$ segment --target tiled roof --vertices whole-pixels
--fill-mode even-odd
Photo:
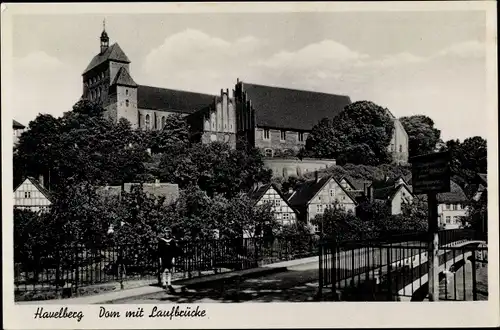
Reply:
[[[485,191],[486,189],[486,187],[482,184],[469,184],[464,188],[464,192],[466,196],[470,199],[474,197],[477,193],[481,193]]]
[[[177,184],[165,183],[143,183],[143,191],[152,195],[160,197],[165,197],[165,203],[169,204],[174,202],[178,199],[179,195],[179,189]],[[141,185],[137,183],[124,183],[124,189],[126,192],[130,192],[132,186]]]
[[[252,190],[248,193],[248,197],[253,201],[254,205],[261,199],[268,190],[272,187],[291,209],[295,211],[297,214],[300,213],[297,209],[298,208],[293,207],[289,201],[286,195],[282,193],[280,189],[274,184],[273,183],[269,183],[269,184],[264,185]]]
[[[344,107],[350,104],[352,100],[347,96],[330,94],[268,86],[240,82],[242,85],[243,92],[247,94],[247,98],[255,111],[256,125],[262,127],[283,128],[297,130],[311,130],[322,118],[333,118],[343,111]]]
[[[121,194],[121,186],[103,186],[96,188],[96,192],[99,196],[106,197],[119,197]]]
[[[450,181],[450,192],[442,193],[437,194],[437,197],[438,203],[460,203],[465,202],[468,200],[463,190],[458,184],[451,180]]]
[[[142,109],[147,109],[165,111],[172,111],[190,114],[196,111],[204,108],[213,103],[215,99],[215,95],[204,94],[192,92],[175,90],[139,85],[138,88],[138,107]]]
[[[331,175],[329,175],[318,179],[317,183],[314,179],[305,182],[301,185],[289,199],[289,201],[292,206],[299,207],[306,205],[325,185],[329,180],[333,178],[337,183],[352,200],[356,203],[356,198],[350,192],[345,190],[336,179]]]
[[[480,180],[481,180],[483,185],[486,186],[487,186],[487,174],[485,173],[478,173],[477,175]]]
[[[124,86],[137,87],[137,85],[130,75],[128,71],[125,67],[121,67],[118,72],[113,81],[111,85],[119,85]]]
[[[373,198],[379,200],[385,200],[392,199],[392,198],[400,188],[399,186],[389,186],[384,188],[374,189],[373,192]]]
[[[267,185],[260,186],[255,189],[252,189],[248,194],[249,199],[255,204],[259,201],[271,186],[271,184],[265,184]]]
[[[353,187],[354,187],[355,190],[364,191],[365,187],[365,183],[367,187],[371,184],[371,181],[370,180],[362,179],[354,179],[348,175],[346,175],[342,178],[344,179]]]
[[[109,60],[121,62],[130,63],[130,61],[118,44],[119,43],[115,43],[108,47],[108,48],[103,54],[99,54],[95,55],[83,73],[84,74],[101,64]]]
[[[25,127],[24,125],[15,120],[13,120],[13,128],[16,129],[24,129]]]
[[[316,195],[332,176],[327,176],[320,178],[316,183],[316,180],[309,180],[300,185],[300,186],[292,195],[289,200],[290,204],[297,207],[305,205]]]
[[[395,177],[397,178],[387,178],[383,180],[376,180],[372,181],[372,187],[375,189],[379,189],[393,186],[393,187],[398,185],[399,180],[402,179],[406,184],[407,182],[404,178],[400,177]]]

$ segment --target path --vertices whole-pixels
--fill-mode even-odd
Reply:
[[[198,289],[191,289],[184,293],[179,292],[175,295],[163,292],[113,301],[108,303],[123,304],[129,303],[138,304],[158,304],[159,302],[172,303],[210,303],[259,302],[301,302],[312,301],[317,291],[317,285],[311,283],[318,281],[318,271],[317,262],[316,262],[289,267],[287,271],[255,278],[251,278],[240,283],[239,294],[237,285],[233,283],[225,286],[223,292],[217,287],[212,286]]]

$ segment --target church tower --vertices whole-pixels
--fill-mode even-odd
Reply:
[[[129,70],[130,61],[118,44],[117,42],[109,46],[109,38],[105,28],[105,22],[103,22],[103,30],[100,37],[100,46],[99,53],[94,56],[82,75],[83,79],[83,98],[101,104],[105,110],[105,115],[117,122],[122,117],[127,119],[134,127],[138,127],[137,89],[137,85],[130,75]]]

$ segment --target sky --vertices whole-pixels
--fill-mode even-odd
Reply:
[[[486,112],[486,48],[485,41],[486,17],[483,11],[391,12],[270,13],[212,13],[140,14],[16,15],[13,19],[13,118],[26,125],[40,113],[48,113],[57,116],[70,109],[82,94],[82,72],[99,49],[99,37],[105,20],[110,43],[118,42],[131,61],[130,74],[138,84],[216,94],[222,89],[233,89],[237,78],[246,82],[348,95],[352,101],[369,100],[389,109],[397,117],[424,114],[433,119],[444,140],[484,135],[484,120]]]

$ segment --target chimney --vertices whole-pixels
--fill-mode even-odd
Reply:
[[[43,174],[40,174],[38,180],[41,186],[44,187],[44,178]]]
[[[319,180],[318,177],[318,174],[317,169],[314,173],[315,179],[316,184]]]
[[[159,186],[160,184],[160,180],[159,179],[155,179],[155,186]]]
[[[369,201],[372,202],[373,202],[374,198],[374,190],[372,185],[370,183],[369,190]]]

